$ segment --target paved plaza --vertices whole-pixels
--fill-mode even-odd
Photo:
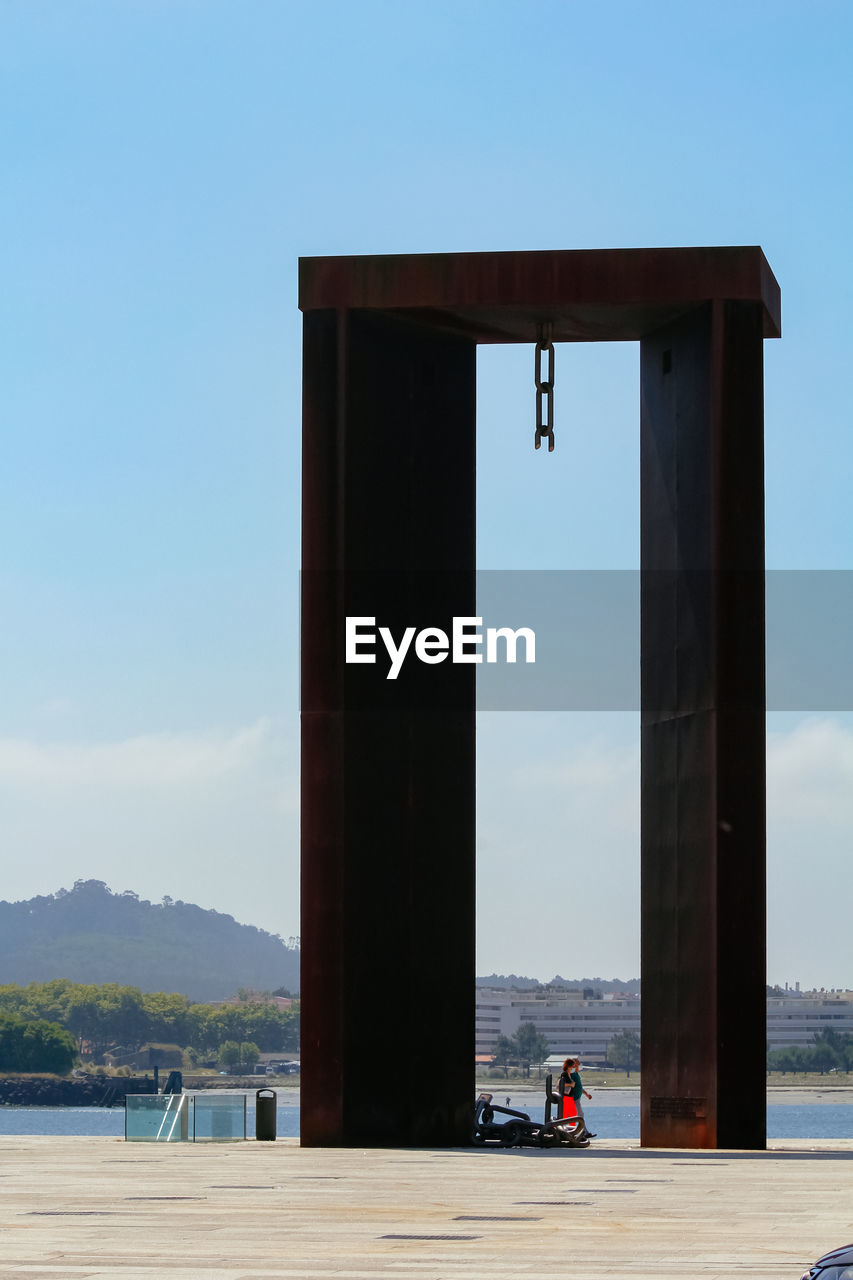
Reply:
[[[157,1146],[107,1138],[1,1137],[0,1150],[0,1276],[5,1280],[67,1280],[168,1277],[172,1280],[291,1280],[295,1277],[414,1277],[423,1280],[515,1280],[519,1277],[726,1277],[740,1273],[759,1280],[798,1280],[806,1265],[828,1249],[853,1241],[853,1141],[779,1141],[768,1153],[641,1150],[634,1140],[596,1141],[589,1150],[302,1150],[294,1138],[271,1143]]]

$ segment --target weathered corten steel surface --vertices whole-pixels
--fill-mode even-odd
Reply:
[[[641,1109],[644,1146],[763,1147],[765,1139],[765,763],[763,418],[761,313],[757,303],[731,301],[710,303],[641,342],[641,702],[642,710],[641,899],[643,1087]]]
[[[781,325],[780,289],[760,247],[724,247],[581,250],[304,258],[299,261],[299,306],[304,312],[327,308],[358,308],[412,314],[422,323],[467,334],[479,343],[535,342],[537,322],[552,320],[554,341],[602,341],[638,339],[689,309],[712,298],[760,302],[764,337],[779,337]]]
[[[302,697],[302,1142],[306,1145],[456,1144],[470,1137],[474,1055],[475,669],[410,663],[395,682],[377,667],[344,663],[344,618],[373,617],[400,636],[407,625],[451,627],[451,618],[475,613],[475,345],[468,339],[422,329],[383,314],[321,311],[306,315],[304,339],[305,432],[303,446]],[[412,1104],[405,1079],[421,1044],[424,1011],[439,1000],[442,1049],[433,1060],[429,1095]],[[388,1085],[398,1071],[402,1077],[398,1091]]]
[[[475,344],[534,341],[537,323],[551,320],[555,341],[641,340],[643,1040],[642,1134],[644,1145],[760,1148],[764,1143],[764,692],[762,339],[780,335],[780,290],[759,247],[725,247],[302,259],[299,303],[304,313],[302,684],[302,845],[303,1145],[451,1145],[464,1139],[473,1091],[474,685],[469,668],[431,668],[428,682],[414,663],[397,684],[377,685],[374,670],[344,663],[344,617],[375,616],[393,627],[447,624],[453,615],[474,613]],[[407,1059],[416,1044],[420,1015],[440,990],[443,1050],[432,1076],[429,1105],[395,1105],[376,1066]]]

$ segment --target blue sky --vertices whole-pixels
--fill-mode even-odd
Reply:
[[[851,361],[851,6],[847,3],[446,3],[302,5],[281,0],[0,0],[0,241],[3,245],[0,515],[0,780],[6,872],[0,894],[11,900],[92,876],[156,899],[168,892],[287,935],[298,934],[297,593],[301,326],[296,304],[296,259],[310,254],[761,243],[783,289],[783,341],[766,343],[767,561],[772,568],[853,568],[851,413],[844,375]],[[481,736],[480,970],[632,976],[637,970],[637,727],[632,716],[485,716]],[[532,354],[524,347],[481,350],[479,397],[479,562],[486,568],[632,568],[638,559],[637,350],[632,344],[557,349],[557,452],[532,451]],[[769,974],[775,980],[853,986],[838,892],[853,831],[853,728],[847,716],[771,717]],[[558,877],[580,866],[590,918],[568,940],[561,919],[527,937],[513,922],[519,884],[539,892],[531,851]],[[819,911],[828,924],[820,941],[801,939],[792,924]],[[802,884],[804,852],[817,872]]]

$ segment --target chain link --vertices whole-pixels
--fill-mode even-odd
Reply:
[[[537,340],[535,350],[536,418],[535,441],[535,449],[540,449],[543,438],[548,440],[548,452],[554,451],[554,401],[555,359],[552,338],[552,323],[548,321],[537,325]],[[547,367],[547,379],[542,377],[543,355],[547,353],[548,358]],[[543,422],[543,406],[546,410]]]

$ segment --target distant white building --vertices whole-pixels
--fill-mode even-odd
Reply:
[[[605,1061],[607,1044],[618,1031],[640,1032],[640,1002],[637,996],[609,996],[599,999],[585,999],[580,991],[545,990],[541,992],[479,988],[476,994],[476,1055],[492,1054],[498,1035],[510,1037],[525,1023],[531,1022],[548,1041],[551,1053],[565,1056],[576,1053],[586,1064]]]
[[[641,1001],[638,995],[606,995],[600,999],[585,999],[580,991],[549,989],[530,991],[478,988],[476,992],[476,1056],[492,1054],[498,1035],[512,1037],[522,1024],[531,1022],[548,1041],[551,1054],[563,1057],[574,1053],[589,1065],[605,1061],[608,1042],[620,1031],[633,1031],[639,1038]],[[767,997],[767,1042],[770,1049],[813,1045],[815,1033],[831,1028],[840,1032],[853,1034],[853,991],[799,993],[791,990],[782,995]]]
[[[849,991],[826,992],[790,993],[779,997],[771,996],[767,998],[767,1042],[770,1049],[781,1049],[795,1046],[805,1047],[814,1043],[815,1033],[830,1029],[843,1033],[853,1034],[853,992]]]

